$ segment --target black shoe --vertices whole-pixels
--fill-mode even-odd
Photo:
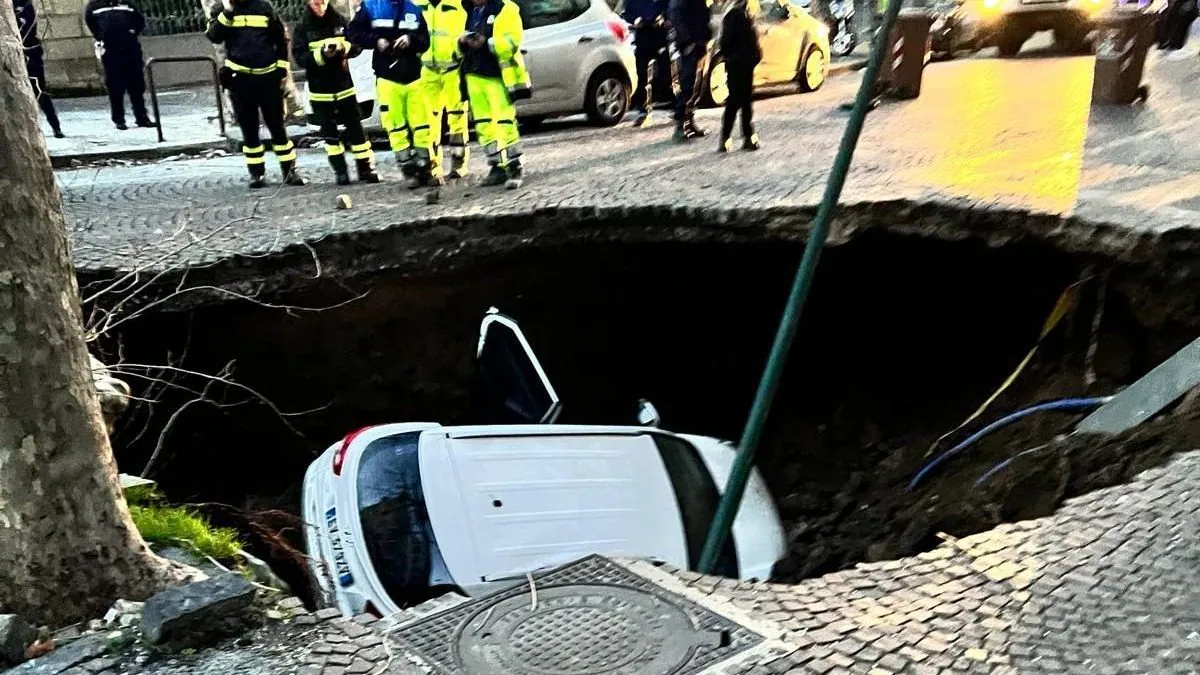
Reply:
[[[335,172],[335,181],[337,185],[343,186],[351,184],[351,180],[349,174],[345,172]]]
[[[128,130],[128,126],[123,122],[118,122],[120,123],[115,123],[116,130],[117,129],[123,131]]]
[[[745,138],[743,142],[742,149],[748,151],[756,151],[760,149],[760,145],[759,138],[757,133],[752,133],[749,137]]]
[[[54,129],[53,132],[53,136],[56,138],[60,139],[66,137],[60,129]]]
[[[263,188],[267,186],[267,181],[265,176],[252,176],[249,183],[249,189],[259,189]]]
[[[305,186],[307,183],[296,168],[292,168],[285,173],[283,179],[285,184],[291,186]]]
[[[157,125],[153,122],[147,118],[142,118],[144,119],[137,120],[136,125],[142,128],[155,128]]]
[[[497,165],[492,165],[491,169],[482,184],[489,187],[503,185],[508,181],[508,173],[504,168]]]
[[[373,170],[361,171],[358,172],[358,177],[360,182],[372,184],[377,184],[381,182],[380,176]]]

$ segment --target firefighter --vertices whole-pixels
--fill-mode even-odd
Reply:
[[[320,133],[338,185],[348,185],[350,181],[346,152],[350,152],[355,160],[359,181],[378,184],[379,178],[374,168],[374,157],[370,142],[364,132],[354,84],[349,71],[349,60],[360,53],[361,49],[349,43],[345,36],[346,20],[325,0],[307,0],[308,11],[296,27],[293,42],[294,60],[305,68],[312,111],[320,125]],[[345,146],[339,135],[339,125],[344,126]]]
[[[135,5],[124,0],[91,0],[85,8],[85,22],[96,43],[96,48],[105,73],[105,84],[110,100],[111,118],[117,129],[126,130],[124,98],[128,94],[137,126],[142,127],[155,127],[154,123],[148,117],[144,100],[145,82],[143,72],[143,54],[139,38],[145,26],[145,18]]]
[[[509,189],[519,189],[523,182],[520,141],[516,119],[515,102],[529,98],[533,92],[521,51],[523,27],[517,5],[511,0],[470,0],[466,31],[459,41],[459,50],[463,60],[462,69],[470,107],[476,123],[476,134],[487,155],[490,170],[484,185],[505,185]]]
[[[222,4],[215,8],[209,21],[207,35],[212,42],[225,45],[226,59],[221,74],[222,83],[230,93],[238,123],[243,135],[243,153],[251,179],[249,185],[252,190],[266,186],[265,156],[266,150],[260,138],[260,115],[270,134],[274,153],[279,163],[284,182],[288,185],[303,186],[305,181],[296,169],[296,153],[294,144],[288,137],[284,123],[283,85],[289,68],[287,40],[284,26],[269,0],[222,0]]]
[[[430,34],[430,47],[423,55],[421,81],[429,101],[434,144],[432,163],[434,174],[453,179],[466,177],[468,164],[468,105],[463,93],[457,44],[465,30],[467,15],[460,0],[423,0],[422,9]],[[445,143],[442,139],[443,128],[446,133]]]
[[[412,0],[364,0],[347,31],[351,41],[364,49],[374,49],[373,66],[377,79],[377,97],[380,107],[381,121],[388,135],[389,143],[410,188],[439,184],[442,176],[435,176],[431,171],[433,140],[428,99],[421,84],[421,56],[429,47],[430,35],[421,10]]]
[[[45,74],[42,45],[38,33],[36,10],[32,0],[15,0],[14,5],[18,29],[22,41],[29,79],[36,98],[56,138],[64,137],[52,99],[45,89]]]

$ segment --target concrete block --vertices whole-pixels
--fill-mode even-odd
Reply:
[[[50,42],[62,39],[90,36],[82,20],[82,13],[70,13],[66,14],[55,14],[44,16],[40,18],[43,40]]]
[[[80,60],[95,61],[94,41],[89,37],[56,39],[44,42],[47,61],[54,60],[67,61]]]

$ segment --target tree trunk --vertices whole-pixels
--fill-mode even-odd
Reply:
[[[0,0],[0,109],[6,111],[0,129],[0,613],[15,612],[40,623],[57,624],[100,616],[117,598],[142,599],[183,577],[178,568],[151,554],[132,523],[119,489],[116,469],[91,380],[82,327],[79,294],[70,258],[61,206],[32,97],[11,0]]]

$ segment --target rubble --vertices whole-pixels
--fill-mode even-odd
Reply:
[[[108,642],[106,636],[96,634],[87,636],[69,644],[58,648],[42,657],[31,660],[15,668],[8,671],[6,675],[57,675],[68,672],[73,667],[96,658],[106,653]]]
[[[37,631],[20,617],[16,615],[0,615],[0,665],[6,664],[15,665],[24,661],[26,648],[35,641],[38,636]]]
[[[142,619],[142,632],[146,641],[153,644],[190,642],[192,637],[201,638],[212,631],[225,627],[222,619],[235,619],[254,601],[255,589],[251,583],[237,574],[229,573],[209,579],[170,589],[153,596],[146,602]]]

